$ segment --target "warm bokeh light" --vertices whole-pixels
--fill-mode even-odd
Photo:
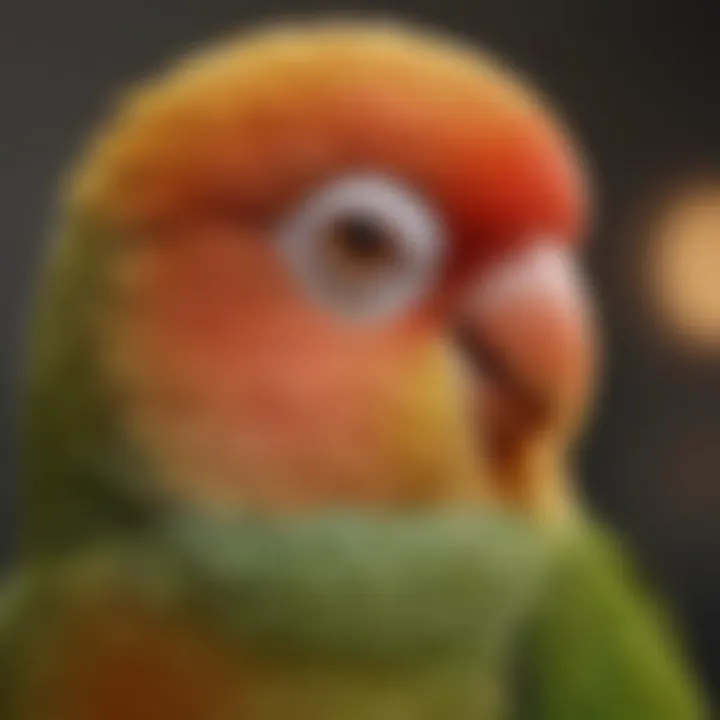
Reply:
[[[678,195],[663,209],[654,226],[650,244],[651,296],[664,326],[674,333],[680,341],[699,350],[720,351],[720,182],[691,188]]]

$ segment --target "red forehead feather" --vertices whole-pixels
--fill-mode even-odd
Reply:
[[[236,208],[239,222],[244,208],[259,204],[270,218],[287,211],[287,204],[333,175],[359,169],[371,169],[397,175],[420,189],[443,214],[451,232],[453,268],[473,268],[543,233],[572,241],[583,231],[586,201],[582,169],[567,140],[544,107],[517,80],[486,59],[411,33],[344,30],[302,33],[257,41],[243,52],[229,47],[215,60],[150,89],[112,129],[80,174],[79,197],[121,217],[161,219],[177,224],[194,212],[214,212],[213,208]]]
[[[566,138],[540,115],[511,119],[488,135],[476,134],[469,128],[457,135],[439,190],[451,230],[455,270],[473,270],[479,265],[515,251],[545,235],[559,243],[574,244],[581,240],[587,220],[587,189],[581,163]]]

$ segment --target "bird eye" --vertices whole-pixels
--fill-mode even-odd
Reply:
[[[388,178],[367,175],[359,177],[347,177],[323,187],[303,203],[282,225],[279,235],[280,248],[293,276],[307,294],[326,308],[345,317],[368,321],[390,318],[418,303],[432,289],[440,268],[444,250],[442,226],[434,212],[417,193]]]

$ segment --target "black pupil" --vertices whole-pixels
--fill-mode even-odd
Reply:
[[[371,217],[352,216],[338,219],[334,224],[332,234],[348,256],[361,261],[374,261],[388,259],[392,254],[392,245],[389,241],[387,229]]]

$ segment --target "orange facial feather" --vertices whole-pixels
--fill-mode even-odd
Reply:
[[[113,278],[116,300],[104,322],[100,365],[119,399],[119,413],[133,443],[143,448],[176,493],[275,506],[349,500],[385,503],[435,501],[439,495],[466,498],[479,464],[461,380],[446,341],[440,307],[459,280],[544,233],[572,241],[582,228],[585,206],[578,162],[539,100],[494,62],[448,42],[391,28],[330,25],[260,34],[197,58],[132,94],[72,180],[70,202],[73,212],[98,218],[125,239]],[[305,302],[284,276],[270,241],[283,214],[325,180],[363,170],[385,173],[418,190],[441,214],[447,226],[448,254],[444,280],[424,305],[384,328],[342,328]]]

